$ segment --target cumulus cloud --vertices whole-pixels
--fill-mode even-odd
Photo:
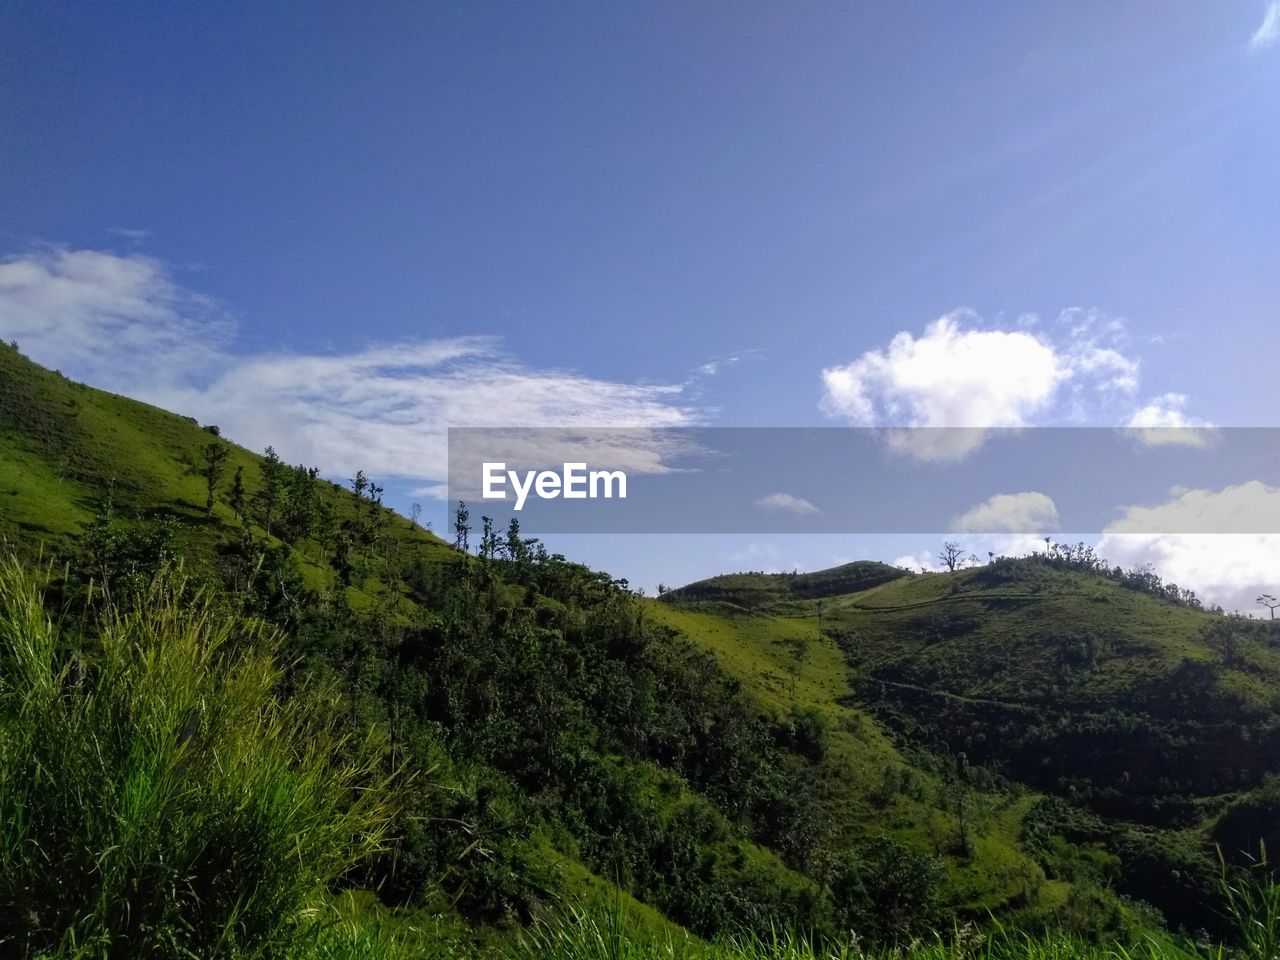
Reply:
[[[359,467],[379,476],[439,481],[446,479],[446,429],[461,426],[538,427],[668,427],[694,423],[698,418],[679,385],[639,384],[597,379],[569,371],[530,368],[507,356],[495,338],[469,337],[377,344],[341,354],[234,354],[235,322],[210,299],[183,288],[163,263],[142,255],[46,248],[0,262],[0,337],[15,339],[31,358],[80,378],[220,425],[227,436],[258,450],[272,443],[290,460],[317,464],[329,475],[346,476]],[[631,465],[653,463],[660,452],[635,449],[632,435]]]
[[[938,560],[936,555],[923,550],[913,554],[904,554],[897,556],[890,564],[894,566],[915,572],[939,572],[944,569]]]
[[[963,314],[950,314],[933,321],[919,338],[906,331],[897,334],[885,349],[868,351],[850,363],[823,370],[824,408],[859,425],[870,426],[885,422],[901,426],[944,427],[1021,426],[1029,415],[1042,408],[1066,374],[1053,349],[1028,332],[969,329]]]
[[[1185,395],[1177,393],[1167,393],[1152,399],[1133,413],[1125,425],[1140,442],[1152,446],[1167,446],[1174,445],[1198,447],[1206,446],[1211,435],[1212,425],[1189,415],[1186,411],[1188,399]]]
[[[953,533],[1030,533],[1058,530],[1059,519],[1055,503],[1048,495],[1038,492],[1021,492],[1012,494],[996,494],[954,519],[952,525]]]
[[[1113,562],[1129,568],[1150,565],[1167,580],[1194,590],[1202,598],[1231,610],[1249,611],[1259,593],[1276,591],[1280,583],[1280,490],[1255,481],[1215,490],[1177,490],[1170,500],[1155,507],[1130,507],[1122,519],[1109,526],[1097,545],[1098,552]]]
[[[1251,50],[1256,52],[1271,48],[1280,40],[1280,0],[1273,0],[1267,5],[1262,22],[1252,34],[1249,45]]]
[[[856,425],[920,428],[967,428],[966,434],[890,432],[889,441],[898,450],[934,460],[956,459],[981,446],[986,428],[1018,428],[1038,423],[1058,404],[1059,418],[1075,423],[1088,416],[1094,405],[1115,395],[1132,393],[1138,386],[1139,363],[1121,350],[1126,339],[1122,323],[1093,311],[1065,310],[1051,333],[1021,322],[1012,330],[983,327],[978,317],[964,310],[947,314],[930,323],[919,337],[903,330],[885,348],[869,350],[849,363],[826,368],[822,373],[824,412]]]
[[[803,515],[811,515],[820,514],[821,510],[808,500],[785,492],[775,492],[767,495],[756,501],[756,505],[768,510],[788,512]]]
[[[1182,534],[1247,534],[1280,532],[1280,488],[1270,486],[1259,481],[1250,481],[1214,491],[1201,489],[1175,490],[1171,499],[1155,506],[1129,506],[1119,520],[1107,526],[1105,533]]]
[[[1273,534],[1177,534],[1154,535],[1111,533],[1102,537],[1097,546],[1100,555],[1126,568],[1136,568],[1150,565],[1167,581],[1192,590],[1204,601],[1218,604],[1229,611],[1250,612],[1257,609],[1255,599],[1261,592],[1275,593],[1280,586],[1280,536]]]

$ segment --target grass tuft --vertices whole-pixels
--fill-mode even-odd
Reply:
[[[389,821],[391,791],[372,743],[344,743],[328,720],[340,711],[315,709],[320,690],[281,700],[276,637],[252,622],[222,614],[202,596],[189,596],[177,574],[163,573],[135,609],[109,611],[81,633],[65,629],[46,614],[41,580],[12,559],[0,560],[0,905],[0,944],[19,955],[53,954],[68,957],[285,957],[333,922],[325,906],[328,888],[345,872],[382,846]]]

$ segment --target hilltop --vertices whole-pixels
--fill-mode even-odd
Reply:
[[[856,593],[912,574],[902,569],[874,561],[855,561],[832,568],[810,573],[774,574],[752,573],[727,574],[692,583],[663,595],[671,602],[715,602],[746,610],[756,610],[768,607],[776,609],[785,601],[795,601],[834,597]]]
[[[410,783],[387,850],[343,878],[369,910],[486,940],[581,898],[614,898],[644,928],[711,937],[733,929],[801,928],[831,935],[854,927],[873,942],[888,943],[955,918],[983,920],[993,913],[1030,928],[1059,924],[1090,936],[1132,935],[1167,923],[1212,926],[1215,840],[1234,853],[1274,828],[1277,790],[1266,778],[1280,769],[1280,638],[1266,624],[1240,623],[1197,608],[1182,592],[1122,574],[1071,550],[943,574],[915,574],[868,560],[808,574],[730,574],[644,598],[510,530],[470,556],[381,505],[378,485],[361,475],[345,486],[238,446],[212,426],[73,382],[0,346],[0,538],[26,560],[67,562],[50,593],[63,606],[138,595],[149,576],[174,564],[225,608],[266,620],[285,631],[293,678],[333,685],[334,723],[354,737],[372,732],[384,744],[382,762]],[[210,448],[223,452],[209,505]]]

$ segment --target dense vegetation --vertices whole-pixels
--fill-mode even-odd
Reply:
[[[0,348],[0,533],[12,555],[0,580],[0,858],[0,942],[21,956],[449,956],[477,949],[554,956],[652,955],[678,955],[730,937],[742,956],[804,956],[811,946],[840,951],[917,943],[921,951],[969,951],[993,912],[1019,931],[982,940],[993,956],[1050,948],[1086,955],[1085,942],[1136,943],[1168,926],[1230,936],[1213,842],[1233,857],[1275,834],[1277,750],[1275,630],[1203,612],[1185,592],[1107,568],[1084,551],[1065,550],[934,576],[864,562],[804,576],[732,575],[646,599],[510,530],[461,523],[450,545],[381,506],[381,488],[360,472],[343,488],[267,453],[259,458],[186,419],[70,382]],[[574,913],[567,905],[609,903],[614,946],[596,912]]]

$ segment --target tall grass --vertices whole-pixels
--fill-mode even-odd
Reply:
[[[372,743],[343,743],[331,723],[339,714],[317,689],[282,701],[276,637],[185,592],[176,575],[162,575],[136,609],[109,611],[80,632],[64,629],[47,615],[39,579],[11,558],[0,560],[0,954],[21,956],[102,957],[285,957],[333,938],[325,892],[339,876],[382,845],[389,820],[388,791]]]
[[[517,960],[1216,960],[1226,955],[1220,950],[1201,951],[1166,940],[1146,939],[1135,945],[1091,943],[1065,933],[1030,934],[998,927],[984,934],[969,926],[946,937],[937,937],[894,948],[864,950],[854,937],[844,944],[820,945],[794,933],[778,932],[766,938],[751,934],[714,944],[703,944],[690,940],[661,939],[628,929],[617,909],[600,913],[572,911],[544,922],[524,938],[516,952]]]
[[[1262,844],[1259,859],[1247,870],[1232,870],[1218,851],[1222,868],[1219,888],[1227,914],[1232,920],[1237,932],[1242,960],[1276,960],[1280,955],[1280,885],[1272,872],[1273,868],[1268,862],[1266,847]]]

